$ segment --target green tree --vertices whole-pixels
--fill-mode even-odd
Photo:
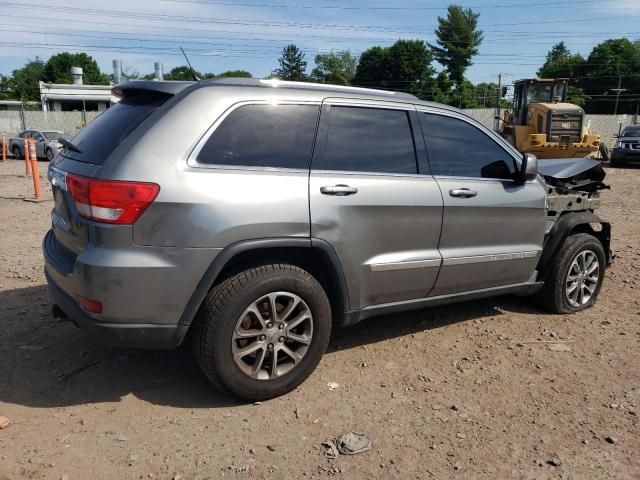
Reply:
[[[374,88],[383,88],[408,92],[420,96],[433,89],[433,78],[434,70],[432,66],[432,55],[426,44],[420,40],[398,40],[390,47],[373,47],[362,53],[356,71],[353,83],[360,86]]]
[[[216,78],[253,78],[252,74],[250,72],[243,70],[232,70],[230,71],[226,71],[219,74],[215,75]]]
[[[305,55],[295,44],[290,44],[282,49],[281,57],[278,60],[280,67],[274,71],[275,76],[276,76],[282,80],[301,81],[305,79],[305,71],[308,63],[304,60]]]
[[[315,60],[316,65],[311,74],[311,78],[315,81],[332,84],[345,85],[350,85],[355,75],[357,62],[356,58],[352,56],[350,51],[346,50],[338,53],[320,54],[316,55]]]
[[[384,65],[388,50],[388,48],[378,46],[374,46],[363,52],[360,56],[353,82],[353,84],[365,87],[383,87],[385,79]]]
[[[431,64],[433,58],[427,44],[421,40],[398,40],[388,49],[384,68],[386,77],[387,85],[391,88],[395,90],[405,91],[413,94],[418,95],[422,89],[422,84],[429,81],[435,72]]]
[[[164,75],[164,80],[187,81],[193,81],[194,79],[193,74],[190,68],[186,64],[181,66],[175,67],[168,73]],[[195,75],[199,78],[203,78],[203,75],[199,72],[194,70]],[[151,79],[155,78],[153,74],[150,74]]]
[[[43,80],[44,63],[38,56],[33,60],[29,60],[24,67],[13,70],[11,76],[3,76],[0,85],[4,98],[26,101],[40,101],[39,81]]]
[[[62,52],[51,56],[44,66],[43,80],[47,82],[68,84],[72,83],[71,66],[81,67],[83,70],[83,83],[88,84],[105,85],[109,85],[109,79],[107,75],[101,73],[96,61],[90,56],[85,53],[76,53]]]
[[[585,93],[581,86],[584,74],[588,71],[585,59],[579,54],[573,54],[562,41],[553,46],[547,54],[546,60],[542,67],[537,71],[537,76],[545,78],[569,78],[569,84],[567,101],[582,107],[585,105],[589,97]]]
[[[439,26],[435,31],[437,45],[429,45],[436,60],[446,68],[450,78],[458,84],[463,82],[466,69],[473,64],[471,58],[478,54],[478,48],[483,39],[483,32],[477,29],[479,14],[457,5],[449,5],[446,18],[438,17]]]
[[[585,110],[591,113],[602,113],[609,114],[614,113],[614,109],[616,94],[615,90],[619,85],[626,90],[621,95],[617,113],[634,113],[640,91],[640,41],[633,42],[626,38],[619,39],[609,39],[593,48],[585,64],[588,68],[584,74],[584,79],[581,84],[585,94],[591,97],[586,103]]]

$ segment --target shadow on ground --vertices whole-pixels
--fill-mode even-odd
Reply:
[[[51,315],[51,305],[45,285],[0,291],[0,327],[3,331],[0,341],[0,401],[32,407],[55,407],[106,402],[118,402],[123,397],[130,394],[156,405],[165,405],[180,408],[211,408],[236,406],[243,404],[219,392],[204,378],[186,346],[171,352],[114,349],[93,343],[68,320],[56,320]],[[328,354],[423,331],[440,328],[454,323],[503,314],[505,312],[538,313],[526,299],[508,296],[373,318],[354,326],[335,331]]]

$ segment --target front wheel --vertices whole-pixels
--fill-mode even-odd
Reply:
[[[12,150],[12,152],[14,159],[21,159],[22,157],[20,149],[18,146],[14,146]]]
[[[537,299],[542,306],[553,313],[574,313],[590,307],[595,303],[603,282],[606,260],[604,249],[600,241],[592,235],[584,233],[579,233],[570,236],[566,239],[557,256],[551,271],[543,287],[538,294]]]
[[[211,290],[197,315],[193,337],[195,355],[200,367],[211,382],[223,391],[227,390],[240,397],[253,400],[263,400],[285,394],[300,385],[315,369],[327,347],[331,331],[331,308],[323,288],[313,276],[296,266],[285,264],[270,264],[249,269],[227,279]]]

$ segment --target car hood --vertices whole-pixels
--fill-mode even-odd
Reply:
[[[602,182],[606,175],[600,160],[585,158],[570,158],[566,159],[561,159],[545,160],[539,161],[539,172],[544,178],[546,182],[552,185],[562,186],[570,189],[574,189],[590,191],[599,190],[606,187]]]

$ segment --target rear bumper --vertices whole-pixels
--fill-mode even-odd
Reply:
[[[43,240],[43,251],[45,263],[45,274],[53,300],[66,315],[98,342],[116,346],[156,349],[171,349],[180,345],[189,327],[181,318],[183,313],[207,267],[216,256],[218,249],[170,249],[159,247],[142,247],[131,244],[120,248],[88,246],[74,258],[65,253],[65,249],[57,242],[54,233],[50,230]],[[102,313],[97,314],[89,312],[80,306],[77,300],[79,295],[102,302]]]
[[[62,290],[45,269],[45,276],[47,280],[49,293],[53,301],[76,326],[85,330],[89,337],[100,343],[117,347],[152,349],[174,349],[181,344],[187,332],[189,327],[184,325],[125,324],[111,323],[106,323],[95,319],[85,312],[75,299]]]

